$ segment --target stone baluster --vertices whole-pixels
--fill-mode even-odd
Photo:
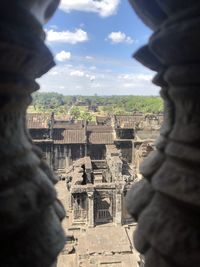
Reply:
[[[140,49],[135,56],[142,64],[158,72],[154,80],[156,84],[162,87],[161,94],[164,100],[165,112],[164,124],[157,142],[157,151],[153,152],[140,168],[145,179],[133,187],[127,199],[129,212],[138,220],[138,226],[134,239],[136,248],[145,256],[145,267],[191,267],[200,265],[200,227],[200,219],[199,215],[200,207],[200,115],[200,95],[199,91],[200,75],[199,61],[200,57],[200,2],[193,0],[129,0],[136,12],[148,26],[154,30],[148,45]]]
[[[28,266],[31,267],[50,267],[55,263],[58,254],[64,246],[65,238],[60,222],[65,215],[63,208],[57,198],[56,192],[53,185],[56,183],[56,179],[47,165],[42,159],[42,154],[40,150],[34,146],[27,132],[25,121],[26,110],[31,101],[31,93],[37,90],[39,87],[35,80],[48,71],[54,64],[53,58],[50,52],[44,43],[45,34],[41,25],[51,17],[58,5],[59,1],[51,0],[18,0],[14,1],[6,0],[1,0],[0,5],[0,111],[0,217],[0,236],[1,240],[0,249],[1,250],[0,257],[1,266],[16,267]]]

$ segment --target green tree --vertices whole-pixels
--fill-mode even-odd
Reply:
[[[78,119],[80,117],[81,113],[78,107],[72,107],[70,111],[70,114],[76,119]]]
[[[92,121],[93,117],[91,114],[92,113],[86,112],[82,112],[80,116],[81,119],[88,121]]]
[[[163,102],[161,98],[156,96],[100,96],[96,95],[90,96],[63,96],[62,94],[54,93],[37,93],[39,92],[33,94],[33,101],[32,105],[33,105],[36,111],[48,112],[52,111],[56,113],[60,113],[65,112],[65,110],[69,109],[74,106],[74,104],[80,101],[86,102],[88,105],[101,107],[100,110],[107,114],[132,114],[133,112],[154,113],[159,113],[163,111]],[[72,112],[76,118],[80,117],[81,110],[80,107],[78,112],[76,108],[73,112],[73,107]]]

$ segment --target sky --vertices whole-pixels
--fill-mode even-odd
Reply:
[[[46,43],[52,52],[55,58],[56,66],[40,79],[38,81],[41,87],[41,92],[57,92],[66,95],[159,95],[159,88],[151,83],[154,73],[143,66],[132,58],[133,53],[140,47],[147,43],[149,37],[151,32],[136,15],[127,0],[61,0],[61,4],[54,16],[45,27],[45,31],[47,36]]]

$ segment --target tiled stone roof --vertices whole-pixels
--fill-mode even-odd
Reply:
[[[54,143],[57,144],[84,144],[86,142],[85,131],[83,130],[68,130],[64,129],[66,130],[55,130],[53,134]]]
[[[83,129],[83,125],[74,123],[70,123],[66,122],[55,121],[53,127],[55,129],[59,129],[74,130],[79,130]]]
[[[113,132],[113,128],[110,126],[99,125],[96,125],[92,126],[87,126],[87,132],[101,132],[105,133],[106,132]]]
[[[114,141],[114,137],[112,132],[93,132],[89,134],[89,143],[92,144],[112,144]]]
[[[54,119],[58,121],[68,121],[72,119],[72,116],[67,114],[63,114],[59,115],[54,115]]]
[[[110,123],[110,117],[108,116],[96,116],[96,120],[97,124],[101,124],[104,123],[105,124]]]
[[[49,125],[48,125],[51,118],[51,114],[49,113],[28,113],[26,116],[27,128],[30,129],[45,129],[49,128]]]
[[[138,122],[144,119],[144,116],[142,115],[117,115],[116,117],[115,115],[116,121],[116,122],[120,124],[121,125],[127,123],[131,123]]]

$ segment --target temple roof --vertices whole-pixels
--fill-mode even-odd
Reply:
[[[89,143],[92,144],[112,144],[114,141],[114,137],[112,132],[93,132],[89,134]]]
[[[26,116],[26,121],[28,130],[29,129],[48,129],[49,127],[49,123],[51,119],[51,114],[49,113],[28,113]]]
[[[59,115],[54,115],[54,119],[57,121],[70,121],[72,118],[72,116],[68,114],[63,114]]]
[[[122,124],[128,123],[132,123],[140,121],[144,118],[144,116],[140,114],[138,115],[117,115],[115,116],[116,122],[117,122],[121,125]]]
[[[59,129],[74,130],[79,130],[83,129],[83,125],[78,123],[77,125],[77,123],[73,123],[65,122],[55,121],[53,127],[55,129]]]
[[[112,119],[108,116],[96,116],[96,120],[97,124],[103,124],[101,123],[105,124],[111,121],[109,120]]]
[[[88,126],[87,127],[87,132],[105,132],[103,133],[108,132],[113,132],[113,130],[112,126],[99,125],[95,125],[91,126],[92,125]]]
[[[66,130],[55,130],[53,133],[53,137],[55,145],[56,144],[85,144],[86,142],[85,131],[83,130],[68,130],[64,129]]]

